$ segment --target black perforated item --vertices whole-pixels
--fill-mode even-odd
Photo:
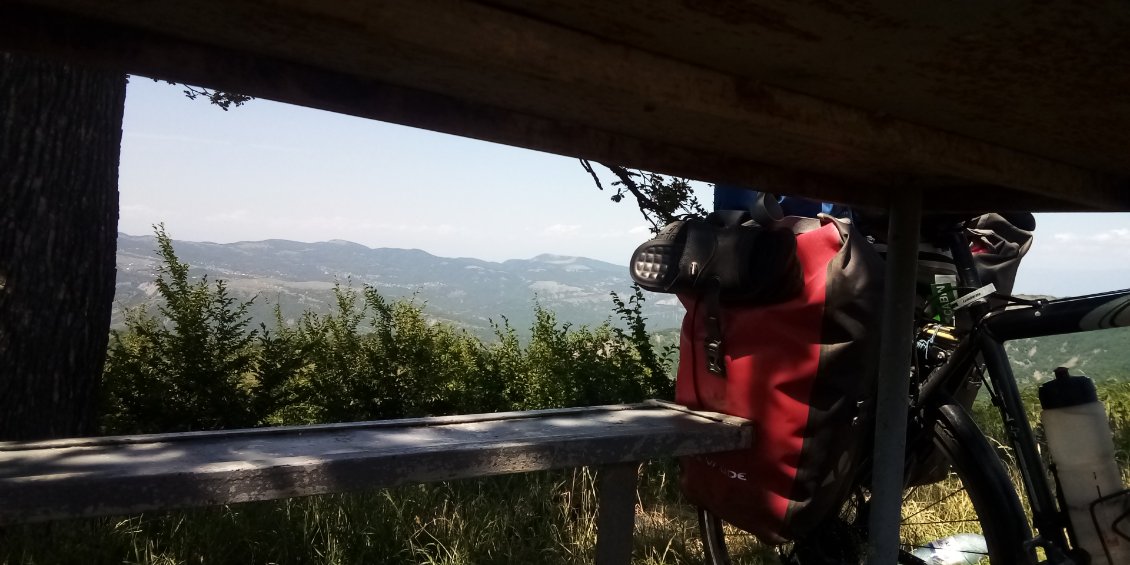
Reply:
[[[798,294],[803,286],[802,273],[796,258],[796,239],[791,230],[755,223],[747,212],[723,211],[713,213],[704,218],[690,218],[669,224],[653,239],[639,246],[633,254],[631,265],[631,278],[644,289],[664,293],[717,292],[721,304],[770,304],[786,300]]]

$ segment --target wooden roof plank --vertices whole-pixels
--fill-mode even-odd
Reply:
[[[882,204],[889,190],[925,190],[932,209],[1130,209],[1130,196],[1124,176],[1090,169],[762,83],[755,78],[645,50],[504,8],[457,0],[420,0],[412,3],[318,2],[311,0],[182,3],[170,1],[27,0],[33,8],[10,9],[0,46],[46,52],[72,53],[76,35],[101,47],[88,57],[125,69],[173,79],[182,76],[255,95],[425,128],[702,179],[735,182],[855,204]],[[74,15],[70,36],[53,31],[69,15]]]
[[[761,82],[862,108],[912,122],[1098,170],[1127,173],[1130,167],[1123,155],[1130,144],[1130,96],[1130,74],[1122,71],[1130,54],[1130,4],[1117,0],[1085,0],[1077,2],[1043,2],[1036,0],[1001,0],[989,3],[790,0],[620,0],[483,0],[487,3],[610,40],[647,49],[675,59],[695,62],[736,76],[757,77]]]

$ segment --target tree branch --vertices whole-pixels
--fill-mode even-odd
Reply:
[[[611,184],[616,188],[616,193],[611,196],[612,202],[620,202],[628,193],[634,198],[644,218],[651,224],[653,232],[657,232],[665,225],[687,214],[705,214],[705,210],[698,202],[694,195],[688,180],[675,177],[667,177],[654,173],[631,170],[624,166],[599,163],[619,179]],[[589,161],[581,159],[582,166],[590,175],[599,190],[604,190],[603,184]]]

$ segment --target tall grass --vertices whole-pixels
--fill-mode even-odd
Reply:
[[[307,564],[438,564],[523,563],[576,564],[593,562],[596,535],[597,501],[597,470],[574,469],[360,492],[110,518],[63,521],[7,527],[0,535],[0,562],[7,564],[139,564],[238,563]],[[674,466],[657,463],[644,466],[638,490],[634,562],[652,564],[697,563],[702,558],[693,511],[681,500],[673,483]]]
[[[904,499],[902,511],[902,526],[900,532],[900,541],[906,549],[925,547],[929,542],[962,533],[981,533],[981,528],[976,511],[961,482],[954,475],[940,482],[915,488]]]

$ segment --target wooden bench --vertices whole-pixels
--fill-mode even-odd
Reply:
[[[746,420],[714,413],[696,412],[657,400],[639,404],[307,426],[56,440],[35,442],[0,442],[0,524],[127,513],[264,500],[580,466],[600,466],[597,563],[629,563],[638,463],[651,459],[731,450],[751,444],[752,432]]]

